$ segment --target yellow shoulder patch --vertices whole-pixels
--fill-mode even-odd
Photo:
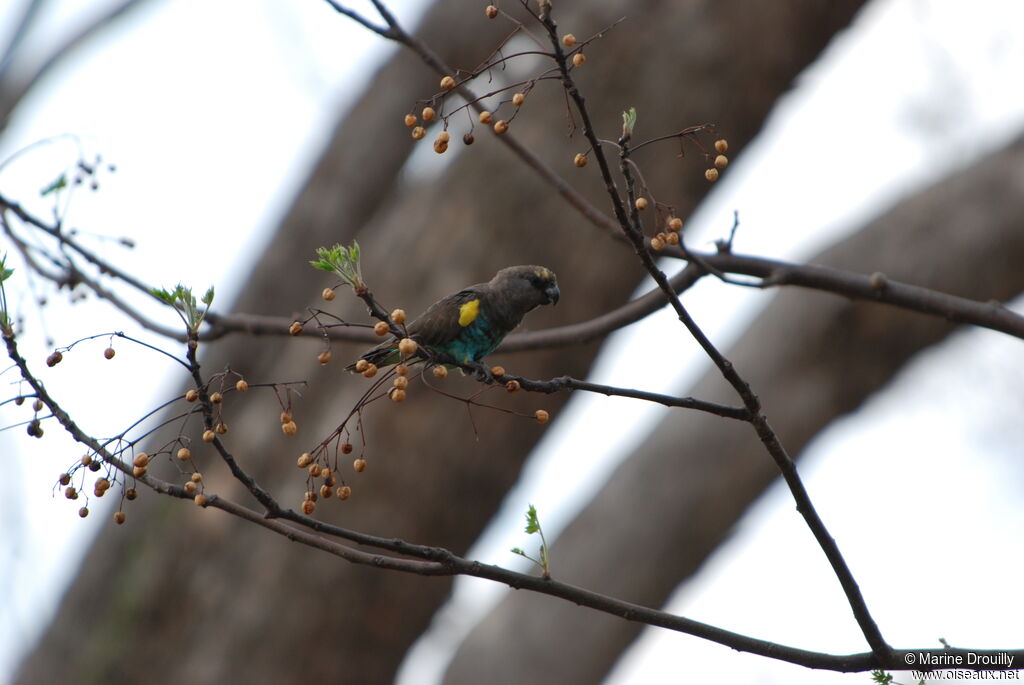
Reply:
[[[477,317],[479,313],[479,306],[480,300],[477,298],[463,304],[459,308],[459,325],[463,327],[469,326]]]

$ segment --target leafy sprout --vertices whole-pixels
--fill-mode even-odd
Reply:
[[[637,112],[635,107],[631,107],[628,111],[623,112],[623,137],[629,137],[632,135],[637,119]]]
[[[539,558],[535,558],[529,555],[520,548],[512,548],[511,552],[532,561],[540,567],[544,578],[550,578],[550,566],[549,561],[548,546],[534,505],[530,504],[526,516],[526,521],[525,532],[529,534],[539,534],[541,540],[541,544],[539,550]]]
[[[6,267],[6,253],[0,259],[0,329],[5,337],[11,335],[13,331],[11,320],[8,308],[4,283],[8,280],[13,273],[13,269]]]
[[[173,290],[161,289],[154,289],[150,291],[153,296],[174,308],[187,326],[191,337],[198,335],[198,330],[214,298],[214,289],[211,285],[200,300],[206,306],[201,310],[190,288],[186,287],[179,283]]]
[[[311,266],[324,271],[333,272],[354,289],[358,291],[367,288],[361,276],[360,257],[360,250],[358,242],[354,241],[349,248],[336,243],[332,248],[319,247],[316,251],[319,259],[310,261]]]

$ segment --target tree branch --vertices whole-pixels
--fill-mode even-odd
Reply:
[[[627,184],[627,197],[631,202],[632,217],[628,216],[623,200],[615,185],[608,162],[592,125],[584,99],[573,82],[557,33],[557,27],[549,12],[544,12],[542,20],[554,48],[566,91],[573,102],[583,123],[584,135],[591,144],[622,231],[630,241],[641,263],[663,292],[680,320],[740,397],[749,414],[749,420],[762,443],[778,466],[807,524],[836,574],[862,632],[878,661],[885,662],[892,652],[869,611],[860,589],[838,547],[818,515],[792,461],[762,412],[759,400],[749,385],[703,332],[685,308],[646,248],[633,199],[632,171],[628,163],[630,130],[624,130],[620,141],[620,171]]]

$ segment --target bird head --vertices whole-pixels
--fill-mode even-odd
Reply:
[[[522,265],[509,267],[499,271],[491,281],[491,285],[508,294],[510,298],[519,303],[525,312],[539,305],[555,304],[559,301],[560,293],[555,274],[545,267],[532,265]]]

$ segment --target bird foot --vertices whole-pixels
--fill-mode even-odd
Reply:
[[[481,362],[474,362],[470,365],[473,369],[475,378],[478,381],[489,385],[494,383],[495,381],[494,377],[489,368]]]

